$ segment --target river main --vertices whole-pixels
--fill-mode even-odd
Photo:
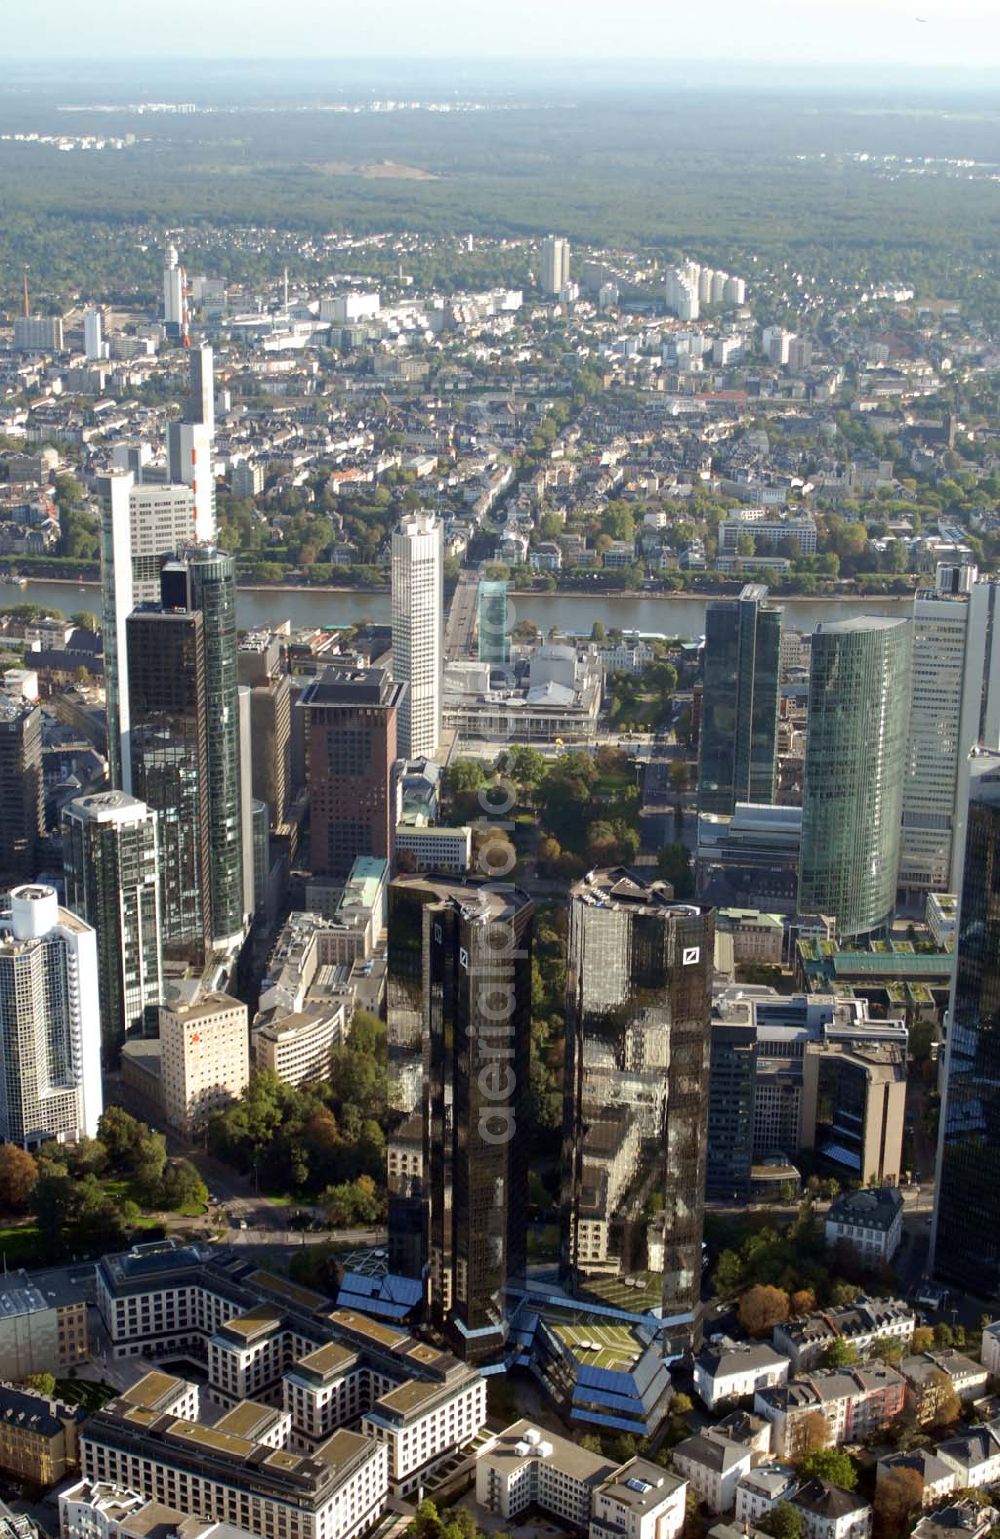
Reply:
[[[632,597],[603,594],[569,595],[552,593],[511,596],[516,618],[532,620],[544,633],[554,627],[567,634],[589,634],[594,621],[601,621],[605,627],[687,638],[703,635],[707,598],[668,596]],[[240,587],[237,600],[238,623],[242,629],[263,628],[289,619],[293,627],[345,626],[366,619],[387,625],[390,620],[390,598],[388,593]],[[912,600],[906,597],[830,600],[775,597],[774,602],[784,610],[786,626],[799,631],[811,630],[819,622],[864,615],[899,616],[908,613]],[[25,588],[9,582],[0,583],[0,608],[27,601],[68,614],[81,610],[100,610],[100,585],[29,580]]]

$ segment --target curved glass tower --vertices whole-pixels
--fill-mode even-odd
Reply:
[[[797,912],[833,916],[840,939],[856,939],[885,930],[895,903],[909,710],[912,628],[910,620],[866,616],[817,626],[812,642]]]

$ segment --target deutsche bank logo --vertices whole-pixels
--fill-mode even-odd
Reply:
[[[684,947],[682,953],[682,965],[686,966],[699,964],[700,958],[700,947]]]
[[[467,948],[460,948],[459,958],[461,967],[468,972],[469,958]]]

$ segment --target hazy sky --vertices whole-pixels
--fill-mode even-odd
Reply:
[[[602,0],[351,0],[55,0],[25,6],[8,0],[3,9],[3,52],[7,58],[87,59],[104,57],[289,58],[347,57],[490,58],[686,59],[864,64],[883,61],[910,66],[1000,66],[1000,2],[994,0],[838,0]]]

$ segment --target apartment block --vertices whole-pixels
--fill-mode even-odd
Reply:
[[[0,1379],[18,1382],[35,1373],[70,1368],[89,1359],[87,1305],[81,1291],[78,1295],[72,1288],[62,1289],[48,1280],[45,1291],[41,1290],[24,1271],[7,1273],[0,1296]]]
[[[85,1419],[84,1410],[8,1384],[0,1384],[0,1471],[33,1485],[47,1487],[60,1481],[78,1465],[80,1428]]]
[[[881,1362],[850,1369],[818,1372],[755,1393],[754,1412],[771,1422],[774,1452],[779,1456],[796,1455],[811,1419],[817,1412],[828,1423],[828,1445],[837,1446],[846,1442],[860,1442],[888,1426],[904,1408],[907,1382],[895,1369]]]
[[[818,1365],[825,1351],[837,1340],[847,1343],[861,1358],[865,1358],[887,1343],[908,1349],[917,1322],[912,1308],[901,1300],[860,1298],[853,1305],[816,1312],[776,1326],[773,1333],[773,1346],[788,1358],[795,1372],[802,1372]]]

